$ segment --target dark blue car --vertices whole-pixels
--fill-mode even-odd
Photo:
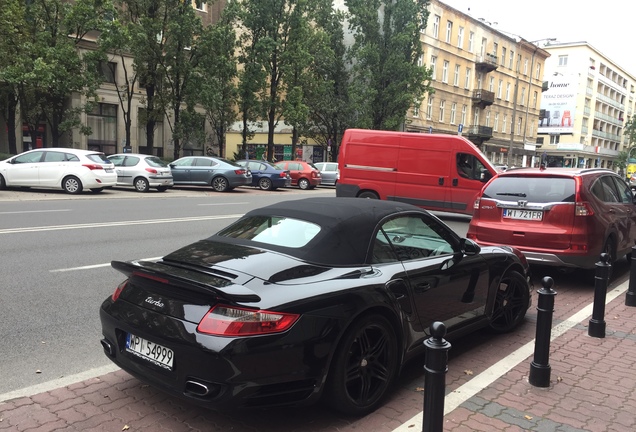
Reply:
[[[261,160],[240,160],[236,162],[242,166],[248,168],[252,174],[252,186],[257,187],[263,190],[274,190],[280,187],[289,187],[291,184],[291,179],[289,171],[278,169],[267,161]]]

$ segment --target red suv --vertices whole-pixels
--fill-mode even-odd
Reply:
[[[290,184],[295,185],[304,190],[308,189],[312,189],[321,184],[321,173],[313,164],[302,161],[282,161],[275,164],[278,169],[289,171],[292,180]]]
[[[612,262],[629,253],[636,242],[636,208],[633,194],[624,180],[614,172],[604,169],[585,169],[553,168],[539,169],[525,168],[509,170],[499,174],[487,183],[474,203],[474,212],[468,230],[467,237],[482,245],[504,244],[516,247],[524,253],[529,263],[565,267],[593,268],[603,252],[608,253]]]

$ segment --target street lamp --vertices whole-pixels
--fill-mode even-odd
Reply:
[[[525,117],[523,128],[523,146],[526,142],[527,132],[527,127],[531,89],[532,77],[535,57],[538,50],[540,47],[536,44],[542,41],[551,42],[556,40],[556,38],[542,38],[542,39],[526,42],[535,46],[531,58],[531,63],[529,72],[528,85],[529,83],[528,89],[527,100],[523,102],[526,104]],[[516,74],[514,94],[513,112],[511,122],[511,129],[508,156],[508,166],[511,166],[511,160],[513,149],[516,116],[517,110],[517,100],[519,81],[519,69],[520,65],[518,61],[516,69]]]

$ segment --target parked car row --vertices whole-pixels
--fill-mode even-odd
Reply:
[[[162,192],[174,186],[184,185],[209,186],[219,192],[225,192],[241,186],[251,186],[266,190],[273,190],[284,187],[297,186],[302,189],[311,189],[321,184],[322,174],[313,164],[301,161],[282,161],[275,165],[266,161],[254,160],[243,160],[235,162],[220,157],[198,156],[188,156],[180,158],[168,164],[156,156],[131,153],[122,153],[106,156],[103,152],[65,148],[42,148],[28,151],[0,162],[0,188],[9,187],[31,187],[61,189],[72,194],[80,193],[86,189],[96,193],[114,186],[134,188],[137,192],[146,192],[152,188]]]

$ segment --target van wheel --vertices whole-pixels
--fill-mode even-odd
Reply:
[[[360,198],[375,199],[379,199],[379,197],[376,193],[369,191],[364,191],[357,196]]]

